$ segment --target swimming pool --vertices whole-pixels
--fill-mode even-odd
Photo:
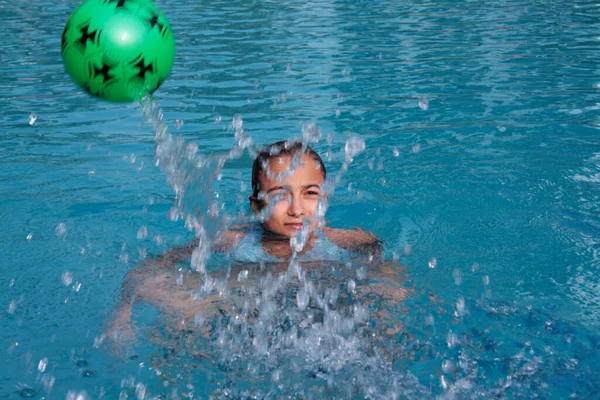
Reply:
[[[153,309],[143,307],[135,313],[145,339],[132,359],[114,357],[102,341],[107,315],[116,303],[125,274],[147,255],[156,255],[193,237],[181,221],[169,221],[168,214],[176,200],[165,171],[154,166],[154,132],[135,105],[117,105],[95,101],[75,88],[62,68],[59,50],[61,28],[78,1],[16,3],[0,0],[2,47],[0,51],[0,155],[1,287],[0,348],[5,360],[0,371],[0,397],[19,398],[29,396],[57,398],[87,394],[90,398],[181,396],[282,397],[445,397],[594,397],[598,390],[599,311],[600,145],[599,7],[592,1],[428,1],[416,3],[385,1],[298,1],[156,2],[171,21],[178,46],[173,73],[155,95],[172,134],[197,147],[199,155],[227,152],[236,144],[231,122],[243,120],[244,133],[261,145],[302,133],[302,124],[315,122],[323,132],[317,150],[331,153],[328,164],[333,174],[341,169],[347,138],[363,139],[367,149],[354,159],[331,200],[327,218],[331,226],[371,230],[386,242],[386,258],[399,257],[414,293],[397,315],[408,332],[383,345],[401,350],[397,358],[370,357],[358,333],[345,335],[346,351],[311,352],[310,334],[301,347],[275,351],[269,363],[244,352],[241,359],[211,365],[186,354],[157,370],[156,357],[179,351],[188,338],[156,320]],[[230,215],[246,207],[251,158],[248,154],[226,163],[220,180],[212,182]],[[185,207],[204,204],[204,196],[190,186]],[[251,361],[261,369],[257,373],[244,369]],[[194,182],[207,181],[199,173]]]

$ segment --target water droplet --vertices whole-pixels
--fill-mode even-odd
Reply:
[[[82,376],[87,377],[91,377],[95,375],[95,371],[93,370],[87,369],[82,372]]]
[[[357,270],[357,279],[363,281],[361,280],[365,280],[367,276],[367,271],[365,267],[362,267]]]
[[[146,387],[143,383],[139,383],[136,385],[135,392],[136,396],[138,400],[142,400],[145,399],[146,393]]]
[[[459,268],[453,270],[453,278],[456,285],[460,285],[462,280],[462,274]]]
[[[338,107],[338,109],[336,109],[335,114],[336,117],[339,117],[341,115],[341,111]]]
[[[47,358],[43,358],[39,361],[38,366],[38,371],[44,373],[47,367],[48,361],[48,359]]]
[[[28,122],[29,124],[29,125],[33,126],[36,122],[38,118],[36,114],[34,113],[30,113]]]
[[[233,131],[237,133],[238,133],[242,131],[243,124],[243,120],[241,115],[235,115],[232,120],[229,126],[229,130]]]
[[[185,122],[181,119],[176,119],[175,122],[175,126],[177,129],[181,129],[183,127],[184,123]]]
[[[12,300],[9,304],[7,312],[10,314],[14,314],[16,310],[17,302],[14,300]]]
[[[445,378],[446,377],[442,375],[440,378],[440,383],[442,388],[444,389],[448,389],[448,384]]]
[[[302,142],[308,144],[313,142],[316,143],[320,140],[322,132],[320,127],[313,122],[309,122],[311,123],[306,123],[302,125]]]
[[[44,386],[44,390],[48,393],[51,391],[55,383],[55,377],[49,374],[46,374],[42,376],[41,381],[42,385]]]
[[[67,228],[65,224],[63,223],[59,223],[55,229],[57,236],[63,237],[63,238],[65,237],[67,232]]]
[[[240,271],[237,278],[238,282],[242,282],[247,281],[249,273],[249,271],[247,270],[243,270],[241,271]]]
[[[570,370],[572,370],[576,369],[579,363],[578,359],[572,358],[565,362],[565,367]]]
[[[449,374],[454,373],[454,372],[456,368],[454,362],[451,360],[444,360],[442,363],[442,369],[444,372]]]
[[[430,326],[433,326],[435,323],[435,319],[433,315],[432,314],[428,314],[425,319],[425,323]]]
[[[144,239],[147,237],[147,227],[145,226],[141,226],[137,233],[137,239],[143,240]]]
[[[412,253],[412,245],[410,244],[406,244],[404,247],[404,255],[407,256],[411,255]]]
[[[356,282],[352,279],[350,279],[348,280],[347,289],[349,293],[354,293],[354,292],[356,288]]]
[[[398,157],[400,154],[399,150],[397,149],[399,148],[393,148],[393,153],[394,157]]]
[[[418,100],[418,105],[420,109],[424,110],[428,110],[429,108],[429,100],[425,97],[419,97]]]
[[[466,303],[464,298],[463,297],[459,297],[456,304],[456,309],[455,316],[458,317],[462,317],[465,315],[466,311]]]
[[[447,335],[447,344],[449,348],[453,348],[454,347],[459,343],[458,340],[457,336],[451,331],[449,331]]]
[[[506,130],[506,127],[502,126],[498,126],[496,127],[498,131],[503,132],[507,131]]]
[[[305,310],[309,303],[310,298],[308,293],[305,288],[301,288],[297,293],[296,297],[297,299],[297,305],[299,310],[301,311]]]
[[[63,271],[61,277],[62,282],[65,286],[69,286],[72,284],[73,280],[73,273],[69,271]]]
[[[479,268],[479,264],[477,263],[473,263],[471,268],[472,272],[476,272]]]
[[[220,124],[222,120],[222,117],[220,116],[216,116],[215,118],[215,122],[218,124]]]
[[[30,233],[26,236],[26,240],[32,240],[32,234]]]
[[[412,146],[412,152],[416,154],[421,152],[421,148],[420,144],[417,143]]]
[[[482,277],[482,281],[485,286],[488,286],[490,283],[490,279],[488,275],[484,275],[486,276]]]
[[[366,149],[365,141],[359,138],[354,137],[347,140],[344,148],[345,152],[345,156],[347,161],[351,161],[354,157],[362,152]]]
[[[433,258],[429,260],[428,264],[429,268],[433,269],[437,267],[437,259],[435,258]]]

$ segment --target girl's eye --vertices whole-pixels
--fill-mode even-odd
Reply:
[[[307,191],[306,194],[310,196],[319,196],[320,194],[319,192],[310,190],[311,191]]]
[[[278,191],[271,192],[269,196],[272,200],[273,199],[277,201],[280,201],[287,198],[288,197],[288,193],[286,191],[282,190],[278,190]]]

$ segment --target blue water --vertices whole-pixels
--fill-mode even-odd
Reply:
[[[178,360],[157,374],[156,359],[166,347],[179,353],[182,343],[148,307],[135,311],[144,338],[135,361],[114,356],[103,339],[108,314],[117,302],[125,274],[147,255],[157,255],[194,237],[181,222],[167,218],[176,200],[164,169],[154,166],[154,131],[137,106],[108,104],[88,97],[74,86],[60,64],[60,33],[77,1],[0,2],[0,255],[0,355],[0,398],[21,398],[36,390],[36,399],[83,395],[95,398],[174,396],[332,398],[362,397],[521,398],[594,398],[599,390],[600,310],[600,114],[600,8],[592,1],[427,1],[414,3],[387,1],[274,1],[156,2],[172,23],[178,50],[172,75],[155,95],[171,134],[197,146],[199,154],[222,154],[236,145],[231,120],[241,115],[245,132],[257,145],[302,135],[302,124],[314,122],[323,130],[317,149],[325,155],[332,175],[341,169],[348,137],[364,139],[367,150],[356,156],[330,201],[328,225],[341,228],[362,227],[384,239],[386,259],[399,258],[412,294],[395,316],[407,330],[380,346],[396,350],[396,359],[369,357],[361,346],[339,360],[347,363],[335,370],[324,357],[296,369],[285,369],[285,361],[312,355],[309,342],[292,354],[280,351],[268,362],[241,354],[263,370],[255,376],[223,355],[220,363]],[[231,216],[247,206],[251,157],[248,153],[225,164],[220,181],[211,182]],[[201,191],[190,190],[186,205],[204,204]],[[167,339],[151,340],[158,329]],[[207,180],[198,171],[196,183]]]

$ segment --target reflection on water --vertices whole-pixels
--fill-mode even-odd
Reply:
[[[0,346],[7,368],[0,369],[0,398],[117,398],[122,391],[130,398],[209,396],[302,397],[407,397],[594,398],[598,390],[598,214],[598,118],[600,74],[597,49],[600,9],[594,1],[541,1],[395,2],[383,0],[157,2],[174,26],[178,55],[172,75],[157,93],[165,119],[144,125],[138,107],[99,102],[78,91],[64,72],[60,56],[60,32],[78,0],[19,2],[0,0],[2,46],[0,50],[0,288],[0,305]],[[191,323],[191,333],[152,307],[139,306],[135,315],[142,339],[132,357],[118,362],[104,349],[105,320],[129,271],[142,261],[198,236],[207,244],[234,220],[248,218],[249,170],[254,146],[304,134],[320,136],[318,147],[339,179],[327,215],[329,225],[348,228],[358,226],[378,234],[386,243],[385,259],[401,259],[409,293],[398,309],[389,309],[391,331],[380,334],[375,311],[388,310],[389,303],[348,293],[351,278],[359,289],[367,284],[345,267],[311,293],[293,272],[288,293],[273,276],[256,286],[272,300],[244,308],[244,299],[263,298],[247,292],[230,293],[221,317]],[[229,259],[210,258],[206,246],[187,270],[228,268]],[[345,172],[346,144],[360,152]],[[188,299],[197,287],[175,292]],[[350,306],[362,303],[365,315]],[[300,326],[311,312],[314,319]]]

